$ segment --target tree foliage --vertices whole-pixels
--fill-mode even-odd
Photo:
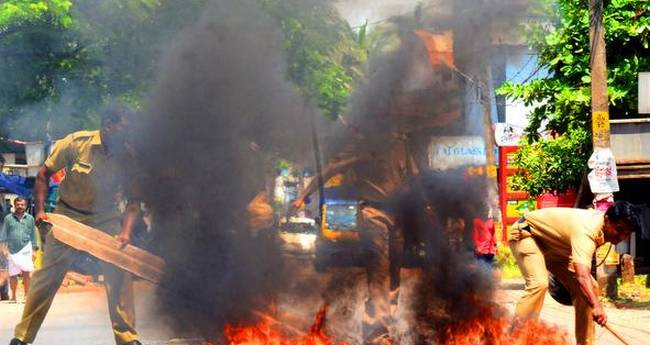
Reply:
[[[98,123],[97,111],[110,100],[119,99],[137,108],[154,81],[159,57],[178,31],[198,17],[207,0],[8,0],[0,3],[0,82],[0,136],[9,136],[24,139],[42,139],[48,136],[55,138],[73,130],[96,127]],[[260,4],[278,24],[285,37],[285,46],[288,63],[288,76],[304,94],[307,100],[318,106],[326,116],[333,118],[342,113],[355,80],[360,74],[356,69],[365,58],[363,35],[356,34],[329,3],[315,0],[257,0]]]
[[[197,15],[205,0],[97,0],[81,1],[59,0],[35,1],[17,0],[0,3],[0,73],[3,77],[0,84],[0,135],[31,139],[42,139],[46,136],[58,137],[72,130],[97,127],[98,123],[97,111],[108,102],[118,98],[137,107],[154,78],[157,59],[172,35]]]
[[[525,168],[514,175],[511,184],[518,190],[524,190],[532,196],[536,196],[551,191],[565,191],[570,188],[576,187],[576,182],[580,181],[585,170],[585,162],[590,153],[587,145],[583,144],[589,141],[590,133],[583,128],[577,128],[553,139],[542,139],[522,146],[515,156],[515,165]]]
[[[62,26],[68,26],[73,22],[69,12],[72,2],[68,0],[7,0],[0,4],[0,35],[6,35],[10,30],[15,28],[20,25],[35,23],[46,20],[50,23]]]
[[[342,114],[355,81],[361,74],[358,68],[366,58],[364,42],[365,32],[363,28],[357,35],[339,15],[336,9],[328,1],[310,0],[258,0],[263,7],[278,23],[285,37],[285,48],[288,61],[288,76],[298,86],[305,96],[322,110],[325,116],[333,119]]]
[[[590,117],[591,91],[589,26],[590,22],[588,3],[577,0],[545,0],[544,5],[538,9],[541,20],[528,24],[525,31],[529,45],[539,53],[539,68],[548,70],[549,76],[522,84],[506,83],[497,91],[511,99],[522,101],[533,109],[529,116],[528,138],[514,162],[524,169],[515,180],[516,187],[527,191],[534,195],[550,191],[561,191],[579,185],[586,170],[586,162],[591,151]],[[650,2],[641,0],[612,0],[605,3],[604,20],[608,70],[608,88],[611,118],[637,117],[637,102],[638,72],[650,70]],[[551,137],[540,137],[540,131],[548,131]]]
[[[0,83],[0,117],[3,121],[2,134],[14,132],[11,121],[20,115],[18,109],[49,97],[54,93],[52,86],[56,72],[67,69],[72,65],[75,58],[74,47],[68,48],[66,34],[73,21],[70,14],[71,2],[58,0],[54,1],[17,1],[4,2],[0,6],[0,74],[4,77]]]

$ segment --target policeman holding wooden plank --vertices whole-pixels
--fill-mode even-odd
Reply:
[[[102,113],[100,130],[73,132],[57,143],[51,154],[40,168],[34,190],[36,224],[48,220],[44,208],[50,176],[64,168],[66,175],[60,186],[60,197],[55,212],[114,236],[125,246],[129,243],[134,222],[140,211],[140,202],[132,193],[133,176],[129,170],[134,166],[125,142],[131,112],[122,106],[112,106]],[[35,272],[21,320],[15,328],[15,333],[10,345],[21,345],[33,342],[58,289],[73,261],[77,250],[56,239],[51,233],[47,233],[42,268]],[[131,275],[115,266],[105,262],[99,262],[105,278],[110,317],[116,345],[139,345],[138,336],[134,328],[135,318]],[[121,196],[127,196],[128,204],[123,214],[119,211],[117,203],[121,200]]]

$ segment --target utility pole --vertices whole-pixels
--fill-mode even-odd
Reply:
[[[593,147],[594,151],[590,160],[590,168],[593,169],[589,175],[590,186],[595,199],[614,198],[612,193],[619,190],[618,185],[615,161],[610,149],[610,129],[607,82],[606,48],[605,44],[603,20],[603,0],[590,0],[590,34],[591,70],[592,122]],[[616,296],[616,265],[610,265],[606,264],[596,268],[596,276],[600,286],[605,285],[607,295]],[[610,251],[603,255],[608,256]],[[602,256],[597,253],[596,257]]]
[[[591,81],[592,87],[591,91],[592,101],[592,120],[593,142],[594,150],[601,148],[606,149],[610,148],[610,133],[608,104],[607,81],[606,49],[605,44],[603,22],[603,0],[589,0],[590,12],[590,31],[591,73]]]
[[[480,97],[482,106],[483,118],[483,134],[485,142],[486,152],[486,159],[487,163],[485,171],[485,175],[487,184],[488,203],[492,214],[498,212],[499,208],[498,184],[496,170],[495,143],[491,107],[491,102],[490,95],[493,93],[491,85],[492,80],[491,65],[491,59],[487,57],[479,60],[481,62],[480,67],[482,70],[479,81],[481,86],[480,91]]]

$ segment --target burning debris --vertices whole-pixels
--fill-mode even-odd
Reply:
[[[565,331],[540,321],[528,321],[512,326],[511,317],[502,307],[495,303],[491,303],[483,308],[479,307],[480,311],[479,316],[473,319],[452,323],[435,333],[435,340],[432,344],[445,345],[545,345],[567,345],[571,344]],[[287,336],[282,324],[277,325],[277,321],[267,317],[255,325],[226,325],[224,333],[226,339],[224,344],[233,345],[349,345],[344,342],[337,342],[325,332],[327,305],[323,305],[317,314],[314,323],[306,334],[293,330],[294,336]],[[385,344],[403,345],[404,343],[398,341],[394,343],[389,342]],[[205,345],[218,345],[218,343],[206,342]]]
[[[300,146],[304,109],[300,100],[286,78],[280,36],[268,17],[263,15],[253,1],[211,1],[201,20],[181,34],[162,62],[162,73],[149,101],[149,106],[139,125],[141,135],[135,143],[147,179],[142,187],[154,218],[159,254],[166,260],[168,269],[160,290],[161,311],[172,319],[172,325],[180,331],[195,330],[199,335],[207,337],[220,332],[228,322],[256,322],[252,310],[264,310],[269,300],[286,280],[282,273],[282,258],[271,234],[273,219],[266,195],[270,185],[267,179],[274,164],[265,158]]]
[[[278,24],[265,15],[256,0],[208,0],[202,17],[180,34],[161,60],[161,72],[134,133],[138,135],[131,143],[142,169],[142,192],[152,216],[157,254],[163,257],[144,277],[157,284],[160,314],[168,318],[175,331],[211,341],[205,345],[345,345],[358,343],[380,345],[459,345],[526,344],[568,345],[566,333],[536,320],[512,324],[510,312],[494,301],[497,284],[491,269],[476,260],[470,242],[472,221],[488,214],[491,182],[484,178],[468,179],[459,163],[442,167],[429,163],[431,139],[443,136],[475,136],[489,143],[490,116],[485,95],[490,65],[487,51],[492,44],[494,31],[519,19],[529,2],[525,0],[438,0],[420,4],[411,15],[389,19],[396,43],[391,51],[376,51],[349,101],[346,114],[337,114],[336,124],[318,129],[310,121],[318,114],[287,79],[287,69]],[[279,159],[306,162],[306,150],[320,159],[318,141],[325,137],[323,161],[331,161],[323,170],[318,163],[312,184],[323,192],[325,181],[336,173],[349,175],[356,194],[342,206],[355,221],[363,271],[328,272],[328,279],[314,274],[300,283],[303,290],[282,302],[303,313],[325,301],[309,331],[299,330],[307,318],[277,311],[290,279],[300,280],[298,270],[289,270],[275,238],[278,214],[270,199]],[[111,236],[101,239],[87,231],[82,242],[102,241],[104,245],[88,252],[113,264],[123,258],[151,263],[152,259],[129,248],[121,248]],[[400,281],[403,266],[416,270],[408,286]],[[80,250],[62,236],[55,223],[52,236]],[[477,121],[472,106],[484,106],[484,117]],[[351,329],[363,335],[350,342],[344,333]],[[303,204],[309,193],[304,191],[296,201]],[[135,269],[127,265],[118,266],[137,273],[143,264]],[[340,323],[354,323],[359,327],[339,327]],[[488,143],[484,155],[492,154]],[[347,298],[352,306],[339,303]]]
[[[551,326],[541,321],[531,320],[513,326],[511,316],[497,304],[492,303],[484,307],[477,305],[480,314],[475,318],[450,324],[441,331],[437,332],[435,338],[435,344],[446,345],[481,345],[502,344],[525,345],[567,345],[571,344],[565,331],[557,327]]]
[[[280,345],[348,345],[345,343],[336,343],[331,337],[326,334],[324,330],[327,312],[327,305],[323,305],[317,314],[314,323],[307,334],[296,337],[288,337],[284,336],[278,331],[274,329],[270,321],[264,320],[256,326],[239,326],[227,325],[224,332],[228,345],[265,345],[269,344]],[[209,342],[205,345],[218,345]]]
[[[148,179],[143,188],[155,221],[159,254],[166,259],[168,270],[159,292],[161,312],[170,317],[178,331],[194,330],[197,335],[235,345],[263,345],[334,344],[337,333],[331,338],[324,332],[327,307],[321,309],[311,330],[304,336],[289,339],[281,334],[289,326],[272,322],[255,311],[267,311],[287,281],[282,258],[272,235],[272,219],[268,198],[273,165],[268,156],[297,157],[304,153],[311,132],[305,123],[314,111],[305,106],[285,77],[280,36],[271,21],[250,1],[212,1],[200,21],[181,35],[162,63],[162,72],[139,130],[143,134],[135,144]],[[366,213],[372,208],[379,210],[403,233],[406,242],[419,245],[426,253],[420,264],[421,275],[411,299],[402,305],[412,310],[410,336],[401,338],[397,330],[389,330],[396,343],[477,344],[566,344],[563,334],[540,323],[526,323],[510,331],[510,315],[494,303],[495,282],[491,271],[477,264],[465,240],[452,244],[448,229],[457,226],[460,239],[466,239],[473,217],[485,213],[486,181],[467,181],[459,171],[414,173],[400,175],[396,187],[380,200],[363,200]],[[453,61],[445,62],[422,78],[422,66],[417,65],[411,47],[406,44],[396,51],[376,57],[370,65],[368,75],[351,100],[344,128],[326,135],[335,145],[326,148],[328,159],[343,148],[355,147],[355,154],[377,160],[391,142],[405,152],[432,135],[440,135],[449,130],[458,135],[466,133],[458,119],[461,76]],[[414,33],[416,21],[395,20],[404,43],[422,44]],[[381,168],[369,165],[356,170],[379,175],[389,163],[404,163],[379,160]],[[426,153],[413,150],[414,160],[425,161]],[[326,299],[337,299],[336,294],[328,293]],[[412,112],[427,117],[425,123]],[[396,306],[385,304],[381,312]],[[419,114],[417,108],[427,107],[427,111]],[[433,101],[427,90],[435,90]],[[391,260],[399,261],[390,249]],[[390,283],[399,286],[399,277]]]

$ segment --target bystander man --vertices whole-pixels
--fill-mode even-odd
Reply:
[[[478,217],[473,219],[473,232],[474,250],[476,258],[490,266],[493,266],[495,256],[497,252],[497,246],[494,221],[490,213],[487,219],[482,219]]]
[[[34,270],[34,265],[35,251],[38,249],[36,240],[35,225],[34,218],[26,212],[27,204],[25,198],[17,197],[14,201],[14,211],[5,217],[0,233],[0,241],[2,248],[2,254],[8,261],[8,265],[9,280],[11,291],[11,301],[17,302],[17,291],[18,275],[22,277],[25,295],[26,296],[29,289],[30,275]]]

